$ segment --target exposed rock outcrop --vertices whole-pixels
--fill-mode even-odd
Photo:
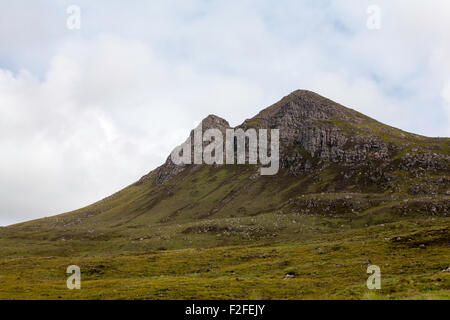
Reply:
[[[354,110],[345,107],[310,91],[299,90],[292,93],[273,105],[263,110],[257,115],[237,127],[246,130],[250,128],[261,129],[280,129],[280,167],[295,176],[320,170],[334,164],[340,166],[338,178],[357,184],[375,184],[383,189],[390,188],[397,192],[399,188],[397,170],[405,171],[414,176],[421,177],[440,171],[448,173],[450,160],[446,150],[450,149],[449,139],[439,140],[423,137],[405,132],[378,122]],[[164,164],[141,179],[138,184],[153,179],[153,184],[163,184],[184,171],[189,165],[175,165],[169,157]],[[220,129],[225,136],[225,130],[230,127],[227,121],[214,115],[210,115],[201,122],[203,131],[212,128]],[[435,188],[435,192],[446,192],[448,188],[448,179]],[[411,187],[409,193],[423,193]],[[401,156],[403,150],[413,150]],[[442,145],[444,149],[435,151]],[[193,130],[190,137],[193,138]]]
[[[165,183],[185,170],[189,165],[178,165],[173,163],[170,154],[165,163],[140,179],[136,184],[141,184],[152,179],[153,179],[153,183],[158,185]],[[215,115],[209,115],[198,125],[202,127],[202,133],[209,129],[219,129],[225,137],[225,132],[230,126],[228,122],[222,118]],[[193,142],[194,136],[194,129],[192,129],[189,137]],[[191,155],[193,155],[193,149],[194,147],[192,143]]]

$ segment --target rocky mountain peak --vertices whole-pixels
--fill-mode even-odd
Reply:
[[[177,165],[172,162],[170,155],[169,155],[164,164],[141,178],[137,183],[140,184],[154,177],[154,184],[162,184],[171,179],[186,169],[188,167],[185,165]],[[202,127],[202,133],[209,129],[218,129],[225,135],[226,129],[230,128],[229,123],[224,119],[218,116],[210,114],[199,123]],[[192,129],[190,133],[190,138],[192,142],[194,138],[194,130],[198,128],[198,125],[196,128]]]
[[[376,177],[386,183],[390,180],[383,173],[386,169],[396,167],[392,164],[396,161],[412,163],[412,160],[396,159],[403,149],[413,150],[413,158],[423,162],[422,166],[433,168],[447,167],[441,164],[448,158],[442,155],[448,148],[448,140],[442,141],[436,141],[436,145],[424,149],[423,141],[428,141],[426,137],[422,137],[388,126],[313,92],[305,90],[296,90],[262,111],[236,128],[249,129],[279,129],[280,143],[280,167],[295,176],[303,174],[312,170],[320,170],[332,164],[339,165],[348,177],[362,171],[372,178]],[[177,166],[171,162],[170,156],[165,164],[141,179],[142,182],[154,176],[154,184],[161,184],[169,180],[185,170],[188,166]],[[203,132],[208,129],[219,129],[223,133],[231,126],[225,119],[211,114],[201,121]],[[421,154],[428,154],[433,153],[437,150],[442,150],[441,155],[434,157],[425,157],[427,161],[422,161]],[[195,131],[191,130],[191,139]]]
[[[211,129],[219,129],[225,136],[226,129],[227,129],[231,128],[228,122],[224,119],[220,117],[213,114],[211,114],[204,118],[199,125],[201,124],[202,126],[202,132],[204,133],[206,130]],[[191,138],[193,138],[194,130],[195,129],[193,129],[190,134]]]
[[[287,126],[296,126],[302,123],[309,123],[321,121],[347,121],[357,123],[368,119],[365,116],[351,109],[345,107],[333,101],[308,90],[296,90],[283,98],[278,102],[261,111],[254,118],[246,120],[247,123],[257,124],[260,127],[275,127],[281,129]]]
[[[228,122],[224,119],[218,116],[211,114],[205,118],[201,121],[203,129],[203,130],[212,129],[212,128],[222,130],[220,129],[226,128],[230,128],[230,126]]]

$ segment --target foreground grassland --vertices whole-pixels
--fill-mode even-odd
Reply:
[[[238,220],[244,225],[253,221],[254,226],[277,223],[281,230],[272,236],[254,240],[247,235],[218,232],[217,221],[201,221],[203,232],[196,233],[197,237],[192,238],[191,248],[181,249],[154,248],[151,238],[131,240],[118,238],[101,241],[54,240],[31,243],[9,239],[0,239],[0,299],[450,299],[450,247],[450,218],[404,218],[387,224],[365,217],[360,220],[342,218],[323,218],[274,214]],[[82,274],[82,290],[68,290],[66,286],[66,268],[73,264],[80,266]],[[378,265],[381,269],[382,289],[369,291],[366,286],[368,264]],[[169,234],[180,226],[174,225],[161,232],[167,234],[166,240],[159,240],[168,247],[176,246],[176,237],[171,238]],[[230,243],[241,241],[243,245],[216,246],[217,238],[228,237]],[[217,226],[208,230],[207,225]]]

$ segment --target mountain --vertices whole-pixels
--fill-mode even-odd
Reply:
[[[168,223],[198,222],[204,219],[249,216],[280,210],[298,211],[307,206],[305,198],[318,194],[336,198],[325,202],[330,204],[327,214],[338,214],[340,210],[358,207],[359,212],[374,206],[370,202],[346,199],[348,193],[364,194],[370,197],[391,195],[397,198],[413,198],[414,205],[426,210],[431,205],[428,196],[443,196],[433,202],[437,214],[447,214],[450,185],[449,175],[450,153],[450,138],[429,138],[406,132],[383,124],[312,92],[299,90],[292,93],[252,118],[246,120],[237,128],[250,129],[280,129],[280,170],[276,176],[260,176],[256,165],[175,165],[169,157],[163,165],[144,176],[137,182],[121,191],[88,207],[66,214],[11,226],[11,230],[61,232],[61,237],[90,236],[88,229],[100,228],[110,233],[119,230]],[[230,127],[227,121],[211,114],[202,121],[203,132],[211,128],[217,128],[223,131]],[[323,214],[324,200],[314,199],[317,214]]]
[[[415,249],[426,243],[436,247],[435,258],[427,260],[436,268],[436,253],[448,250],[450,194],[450,139],[424,137],[388,126],[310,91],[297,90],[233,129],[280,129],[280,169],[276,175],[264,176],[259,174],[260,165],[215,165],[197,164],[175,165],[169,156],[165,163],[126,188],[90,206],[72,212],[19,224],[0,229],[0,257],[35,256],[130,255],[135,259],[136,255],[162,251],[195,248],[223,248],[227,246],[266,246],[282,244],[310,246],[316,243],[326,247],[338,238],[347,243],[372,243],[378,247],[383,235],[388,241],[389,246],[405,245]],[[227,121],[215,115],[210,115],[201,122],[203,132],[212,127],[224,132],[231,127]],[[352,247],[354,251],[349,250],[348,262],[360,255],[360,247]],[[192,255],[191,251],[183,251],[187,256]],[[288,265],[279,267],[285,272]],[[228,251],[220,251],[225,257]],[[412,239],[405,244],[403,239]]]
[[[250,128],[260,129],[264,128],[279,129],[281,137],[281,167],[295,177],[316,170],[328,169],[332,171],[338,167],[343,170],[339,173],[335,170],[334,182],[340,181],[343,185],[328,186],[328,189],[346,190],[346,185],[352,182],[356,186],[382,191],[398,189],[401,182],[395,174],[395,169],[409,171],[417,166],[425,170],[444,171],[448,170],[450,143],[448,138],[428,138],[406,132],[387,126],[357,112],[311,92],[298,90],[294,92],[237,127],[246,130]],[[155,184],[160,184],[175,176],[186,168],[174,168],[169,158],[164,165],[143,178],[142,183],[155,175]],[[203,122],[203,131],[209,128],[218,128],[222,130],[230,127],[227,121],[211,114]],[[448,191],[448,180],[441,180],[437,192]]]

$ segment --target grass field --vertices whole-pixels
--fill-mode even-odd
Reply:
[[[0,239],[0,299],[450,299],[450,272],[444,272],[450,265],[450,217],[400,217],[393,222],[383,223],[365,215],[358,219],[345,217],[331,218],[277,213],[237,219],[245,232],[224,232],[220,224],[235,225],[231,221],[207,220],[188,226],[169,225],[159,231],[158,249],[153,242],[155,236],[130,240],[124,236],[111,239],[86,241],[54,239],[31,243],[9,239]],[[66,267],[77,264],[81,269],[81,290],[68,290],[66,286]],[[366,286],[368,264],[381,267],[382,290],[368,290]],[[191,235],[189,248],[178,249],[180,237]],[[248,231],[250,224],[265,231],[257,238],[256,234]],[[277,230],[263,228],[277,223]],[[384,215],[384,219],[393,219]]]

